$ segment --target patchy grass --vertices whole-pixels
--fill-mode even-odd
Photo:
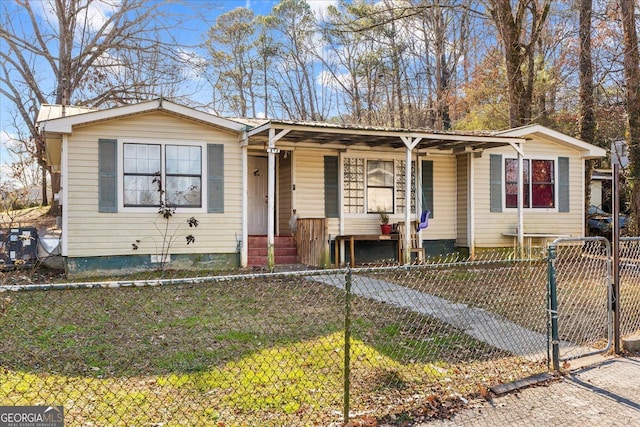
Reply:
[[[377,276],[394,283],[440,297],[452,302],[459,303],[488,310],[529,329],[546,334],[547,276],[547,265],[545,260],[521,262],[503,262],[468,264],[462,264],[454,266],[427,266],[405,271],[390,270],[372,273]]]
[[[7,293],[11,298],[0,313],[0,405],[57,404],[64,405],[69,425],[104,424],[129,425],[152,424],[185,425],[305,425],[316,422],[322,425],[339,422],[342,404],[344,353],[344,296],[341,290],[296,277],[273,278],[155,287]],[[352,408],[381,417],[428,403],[459,401],[458,395],[470,397],[478,394],[478,383],[487,386],[542,370],[546,367],[523,362],[470,338],[434,319],[363,298],[353,298],[353,327],[351,360]]]
[[[372,277],[383,278],[387,281],[443,298],[452,302],[465,304],[487,310],[526,328],[543,334],[547,334],[547,290],[548,284],[546,259],[528,261],[471,263],[452,266],[425,266],[403,271],[399,270],[383,270],[366,274]],[[605,259],[585,252],[579,245],[560,250],[556,264],[559,331],[561,339],[578,344],[600,348],[607,335],[607,272]],[[640,303],[640,268],[636,262],[621,270],[621,296],[624,333],[632,333],[640,327],[640,318],[637,314]]]

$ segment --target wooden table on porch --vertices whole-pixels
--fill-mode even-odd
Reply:
[[[339,235],[335,237],[334,245],[335,266],[339,268],[340,262],[340,249],[339,242],[349,242],[350,246],[350,266],[355,268],[355,241],[399,241],[399,234],[361,235]],[[397,259],[399,263],[402,258],[401,249],[400,250],[401,245],[398,243]]]

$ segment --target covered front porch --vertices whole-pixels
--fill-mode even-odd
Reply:
[[[242,143],[244,179],[243,184],[243,242],[248,242],[250,236],[263,235],[267,253],[265,267],[272,269],[276,264],[276,236],[296,235],[299,261],[311,265],[343,264],[354,256],[344,257],[353,248],[353,242],[340,236],[379,235],[379,213],[391,216],[390,222],[404,224],[402,238],[395,237],[398,262],[410,263],[411,235],[410,224],[421,219],[428,210],[427,220],[434,224],[431,238],[442,241],[446,240],[473,250],[473,212],[465,212],[465,219],[462,225],[455,210],[459,189],[463,187],[465,200],[473,197],[473,174],[466,174],[461,178],[456,175],[456,158],[479,156],[486,149],[509,146],[522,158],[524,138],[509,136],[497,136],[490,133],[460,133],[334,125],[323,123],[300,123],[284,121],[265,121],[248,130]],[[249,246],[240,247],[241,263],[245,267],[249,262]],[[425,229],[418,233],[417,244],[423,245]],[[438,180],[445,180],[442,193],[438,192]],[[339,243],[337,252],[335,248],[336,237]],[[458,179],[466,180],[459,186]]]

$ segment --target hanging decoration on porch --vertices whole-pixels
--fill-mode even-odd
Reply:
[[[424,208],[424,210],[421,215],[420,220],[417,224],[417,227],[416,232],[418,232],[423,229],[427,228],[429,224],[429,216],[431,212],[430,211],[427,204],[425,194],[424,196],[424,191],[421,191],[422,201],[422,205]]]
[[[428,209],[422,212],[420,220],[417,225],[417,232],[428,227],[429,223],[429,218],[430,212]]]

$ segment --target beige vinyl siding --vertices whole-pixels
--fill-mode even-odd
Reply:
[[[456,198],[457,190],[456,184],[457,176],[457,168],[455,156],[447,155],[431,155],[426,157],[427,160],[433,160],[434,186],[434,213],[433,218],[429,220],[429,227],[421,231],[422,240],[455,239],[457,231],[456,222],[457,202]]]
[[[279,234],[287,235],[291,233],[289,223],[292,213],[292,163],[291,165],[292,156],[290,155],[284,156],[284,151],[279,155],[278,164],[278,198],[278,222]]]
[[[457,185],[458,185],[457,194],[457,198],[456,223],[457,227],[456,246],[463,247],[468,247],[468,202],[469,198],[468,183],[468,174],[469,154],[464,154],[456,157]]]
[[[70,137],[67,150],[68,164],[66,193],[67,197],[68,257],[81,257],[138,254],[157,254],[164,238],[153,224],[165,224],[154,209],[150,212],[135,212],[120,208],[118,213],[98,213],[98,139],[118,139],[118,157],[122,155],[122,141],[132,137],[138,142],[154,143],[159,138],[164,142],[187,142],[224,144],[225,157],[224,214],[206,214],[206,200],[202,200],[203,208],[197,213],[188,213],[179,207],[170,222],[170,233],[177,229],[170,253],[231,253],[237,251],[237,240],[241,233],[242,182],[241,163],[241,152],[237,135],[163,113],[156,112],[151,114],[122,119],[76,128]],[[197,228],[189,228],[186,224],[186,219],[193,216],[201,222]],[[193,234],[196,240],[194,244],[187,246],[184,236],[188,234]],[[136,240],[140,240],[139,249],[134,252],[131,245]],[[122,192],[122,176],[118,176],[118,191]],[[202,185],[206,186],[206,170],[203,170]],[[206,158],[206,145],[202,155]]]
[[[534,159],[555,159],[556,177],[557,182],[558,157],[569,157],[570,211],[562,213],[557,211],[557,184],[556,187],[556,209],[535,209],[531,208],[523,210],[524,226],[524,233],[535,233],[568,234],[574,236],[583,236],[584,160],[580,158],[578,152],[547,142],[535,140],[527,142],[524,148],[525,158]],[[481,158],[474,158],[475,178],[474,186],[475,192],[475,247],[495,247],[508,246],[512,244],[513,238],[503,236],[503,233],[515,232],[518,220],[517,215],[517,209],[503,209],[503,212],[490,212],[489,193],[489,154],[503,154],[502,168],[504,169],[504,157],[516,158],[515,151],[509,147],[504,148],[485,151]],[[504,207],[504,188],[502,196]]]
[[[327,151],[304,149],[299,149],[295,151],[295,182],[296,186],[295,195],[295,207],[300,218],[325,218],[324,205],[324,156],[337,155],[337,153]]]
[[[447,239],[456,239],[456,198],[452,195],[456,194],[456,162],[455,157],[446,155],[431,155],[425,158],[434,162],[434,199],[435,206],[431,208],[435,213],[433,218],[429,220],[429,227],[421,232],[422,238],[426,240]],[[344,214],[344,234],[380,234],[380,220],[377,214]],[[297,204],[300,213],[304,209],[318,205],[322,209],[324,205],[323,201],[324,189],[319,189],[317,194],[299,191],[304,187],[298,185],[296,190]],[[369,153],[347,153],[351,157],[381,160],[405,160],[404,154],[378,153],[373,152]],[[300,161],[300,154],[296,159],[296,174],[297,184],[301,183],[301,175],[307,175],[310,171],[303,168]],[[317,178],[322,182],[322,156],[314,160],[309,158],[309,167],[316,167],[320,164],[320,170],[317,174]],[[339,234],[339,221],[329,221],[329,233],[334,236]],[[405,220],[404,213],[389,214],[389,223],[396,223]],[[416,220],[416,215],[412,212],[411,219]],[[321,152],[320,155],[331,155],[326,152]],[[324,217],[324,212],[320,212],[320,217]]]

